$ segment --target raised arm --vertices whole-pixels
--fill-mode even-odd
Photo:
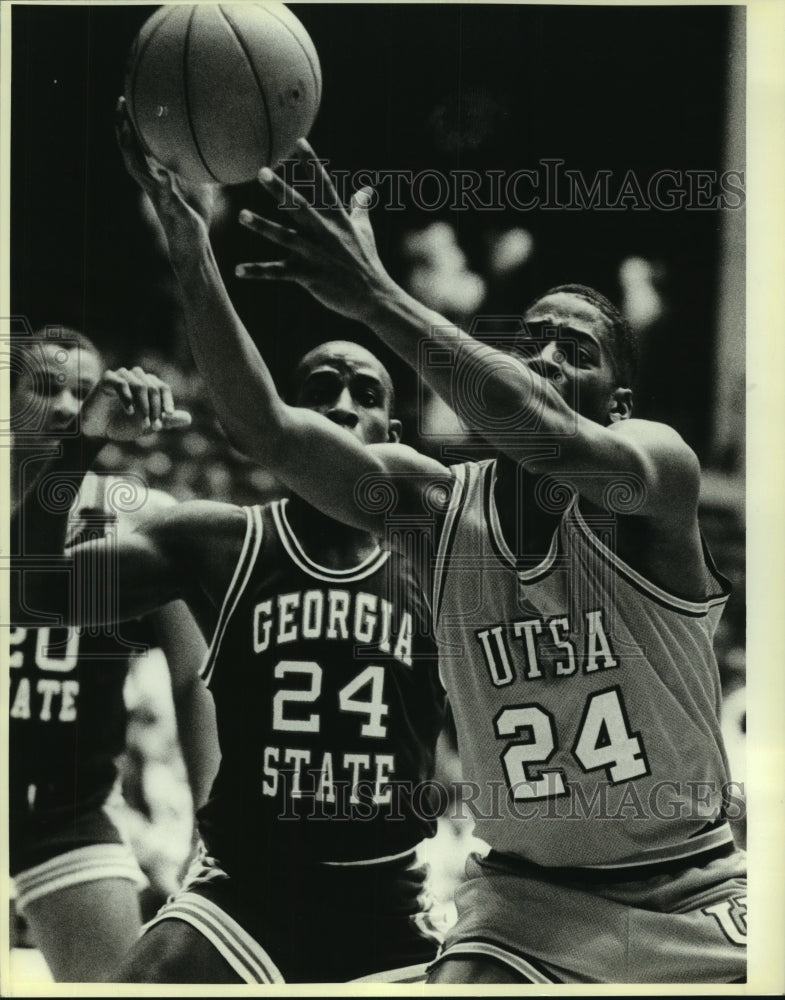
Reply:
[[[432,478],[445,476],[447,469],[410,448],[394,445],[368,448],[324,416],[304,408],[290,406],[281,399],[265,361],[234,308],[225,287],[210,244],[208,229],[202,214],[191,203],[198,204],[199,192],[184,192],[177,178],[144,156],[122,105],[118,117],[118,139],[127,169],[150,198],[166,235],[171,263],[181,289],[189,343],[224,430],[234,446],[269,469],[301,497],[330,516],[379,535],[384,527],[384,513],[363,502],[361,484],[371,479],[395,479],[401,505],[416,504]]]
[[[169,385],[153,375],[137,367],[132,370],[121,368],[104,372],[100,381],[85,399],[82,408],[60,440],[51,440],[53,449],[50,457],[36,462],[34,470],[21,485],[12,511],[11,534],[14,553],[30,556],[44,556],[62,553],[66,542],[70,509],[85,476],[107,441],[131,441],[144,434],[163,429],[179,429],[190,425],[191,417],[186,411],[176,409]]]
[[[394,282],[379,259],[369,217],[373,194],[366,188],[354,195],[350,212],[344,209],[324,168],[305,140],[299,142],[298,157],[316,171],[330,210],[317,211],[270,169],[260,171],[260,182],[287,214],[286,226],[245,211],[240,221],[287,252],[285,260],[239,265],[239,276],[296,281],[330,309],[370,327],[449,404],[458,410],[489,443],[534,473],[552,472],[573,480],[580,493],[598,505],[608,506],[608,476],[622,475],[621,483],[633,484],[640,497],[634,513],[668,517],[674,509],[674,487],[678,486],[679,503],[694,506],[698,485],[698,466],[694,454],[672,429],[646,421],[625,420],[605,426],[576,412],[550,381],[522,358],[480,342],[413,298]],[[424,344],[441,350],[450,363],[422,364]],[[474,406],[463,405],[467,397],[474,395]]]
[[[107,440],[130,440],[156,429],[189,426],[190,414],[176,409],[168,385],[141,369],[106,371],[95,389],[86,398],[80,412],[55,454],[40,465],[26,486],[11,519],[12,558],[11,601],[13,620],[20,624],[49,624],[54,616],[61,621],[77,624],[105,623],[124,619],[158,606],[177,593],[176,571],[160,540],[143,534],[110,532],[107,538],[66,549],[70,509],[87,471]],[[144,485],[137,491],[130,482],[121,484],[121,493],[131,492],[131,509],[144,503]],[[126,587],[117,588],[120,571],[128,578]]]

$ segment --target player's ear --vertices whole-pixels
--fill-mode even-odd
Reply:
[[[616,422],[631,418],[633,406],[632,394],[632,390],[620,387],[615,390],[611,397],[610,402],[608,416],[609,423]]]
[[[396,443],[400,441],[402,432],[402,425],[400,420],[396,419],[390,419],[388,427],[388,443]]]

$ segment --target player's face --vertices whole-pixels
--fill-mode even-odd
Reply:
[[[583,416],[603,424],[609,423],[611,412],[622,412],[628,415],[626,402],[619,411],[620,390],[617,383],[611,350],[611,331],[608,321],[594,305],[575,295],[560,292],[542,298],[531,307],[524,317],[532,343],[532,351],[526,355],[527,365],[541,375],[549,379],[566,402]]]
[[[399,440],[400,423],[390,418],[391,388],[388,375],[375,356],[358,345],[337,342],[317,349],[307,355],[299,367],[296,404],[323,414],[337,424],[343,427],[366,445]]]
[[[12,426],[23,427],[35,418],[35,428],[44,433],[56,434],[64,429],[80,411],[83,401],[100,379],[102,372],[100,359],[91,351],[49,343],[35,345],[24,354],[29,364],[20,375],[11,397],[11,414]]]

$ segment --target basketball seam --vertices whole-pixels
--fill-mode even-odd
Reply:
[[[150,32],[142,47],[138,51],[133,61],[130,80],[127,92],[131,99],[130,113],[135,132],[140,139],[145,149],[150,156],[154,155],[141,130],[136,124],[135,110],[136,106],[136,90],[141,62],[153,39],[175,8],[168,8],[158,22]]]
[[[317,102],[317,108],[321,98],[321,86],[310,55],[308,51],[300,39],[287,23],[276,15],[273,10],[264,5],[260,5],[283,27],[288,31],[302,50],[311,70],[313,76]]]
[[[183,89],[186,119],[191,137],[196,151],[205,169],[217,184],[221,182],[211,169],[204,156],[194,129],[192,121],[190,96],[189,91],[189,59],[190,39],[194,19],[199,5],[194,5],[190,13],[183,46]]]
[[[267,96],[252,59],[240,33],[222,5],[218,5],[217,9],[223,17],[242,52],[255,81],[266,119],[268,140],[267,147],[267,158],[272,164],[272,155],[275,139],[272,122],[267,100]]]

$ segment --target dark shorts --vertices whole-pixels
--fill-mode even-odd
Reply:
[[[246,983],[293,982],[342,982],[380,972],[423,964],[433,960],[443,937],[431,920],[432,902],[427,890],[427,868],[417,863],[415,850],[401,858],[355,866],[308,866],[282,860],[278,868],[283,875],[275,885],[252,890],[248,881],[227,875],[216,861],[202,853],[193,864],[182,889],[147,926],[170,918],[189,922],[212,943]]]

